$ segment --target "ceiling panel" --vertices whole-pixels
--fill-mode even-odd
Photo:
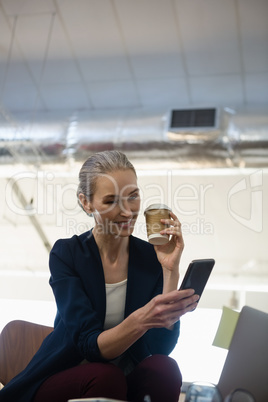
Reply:
[[[233,0],[220,1],[210,0],[189,1],[187,0],[176,0],[177,10],[177,17],[179,22],[188,71],[190,75],[201,75],[231,73],[236,73],[240,70],[239,49],[235,9]]]
[[[68,107],[70,113],[74,110],[100,110],[140,107],[139,109],[159,107],[164,111],[168,108],[182,106],[188,107],[197,103],[236,106],[267,104],[268,44],[268,25],[267,20],[268,4],[267,0],[216,0],[138,0],[134,2],[122,0],[68,0],[47,1],[36,0],[0,0],[0,101],[9,114],[19,111],[31,112],[31,109],[47,112],[61,111]],[[29,90],[23,102],[26,86]],[[14,35],[12,40],[12,26]]]
[[[105,109],[113,105],[114,108],[118,107],[119,108],[131,107],[135,108],[141,106],[139,98],[134,83],[131,81],[108,81],[106,82],[101,81],[97,82],[92,82],[88,84],[88,90],[93,104],[95,108],[101,108]]]
[[[177,30],[176,21],[172,5],[172,1],[153,0],[132,2],[127,2],[123,0],[118,0],[115,2],[123,35],[135,77],[142,79],[159,77],[160,79],[180,75],[184,75],[183,67],[180,55],[180,47]]]
[[[6,21],[3,14],[0,11],[0,83],[1,81],[2,83],[5,78],[6,64],[8,60],[9,49],[10,47],[11,34]]]
[[[42,77],[42,83],[54,83],[52,84],[61,83],[75,83],[81,82],[81,78],[75,60],[73,59],[71,49],[65,36],[63,28],[58,16],[55,17],[51,31],[51,37],[49,43],[46,61],[44,65],[44,69]]]
[[[42,97],[47,109],[68,110],[73,110],[89,108],[90,106],[90,102],[87,96],[86,92],[84,88],[81,84],[75,83],[59,83],[55,84],[47,84],[43,86],[42,91]]]
[[[79,65],[84,78],[85,82],[97,81],[104,80],[102,81],[113,80],[123,80],[132,79],[131,73],[129,69],[128,64],[125,58],[121,56],[116,55],[110,56],[105,55],[94,58],[90,58],[90,56],[81,57],[79,60]],[[87,53],[90,54],[90,51]]]
[[[32,78],[31,72],[27,64],[20,58],[14,56],[12,62],[5,67],[5,79],[3,83],[2,82],[2,87],[6,90],[7,86],[22,85],[28,85],[34,87],[34,84]],[[13,54],[14,55],[15,51]]]
[[[39,14],[34,16],[30,15],[24,15],[17,18],[15,30],[16,40],[25,57],[27,60],[36,59],[42,61],[45,55],[46,49],[49,43],[51,26],[53,22],[52,14]]]
[[[50,30],[52,22],[52,15],[39,15],[37,16],[23,16],[18,18],[16,29],[16,40],[21,51],[23,55],[23,59],[26,61],[35,83],[39,83],[42,79],[43,70],[47,56],[46,52],[50,37]],[[38,32],[37,36],[32,33]]]
[[[161,107],[164,103],[167,108],[173,108],[175,104],[178,108],[181,105],[189,104],[189,95],[188,91],[187,84],[184,78],[180,77],[176,78],[168,78],[140,80],[138,81],[139,93],[141,100],[142,104],[146,107],[150,107],[152,106],[157,107]]]
[[[131,76],[120,34],[110,1],[101,2],[97,1],[77,0],[76,7],[73,7],[73,1],[59,1],[60,11],[67,34],[70,39],[73,49],[78,61],[85,80],[88,81],[104,79],[104,80],[111,79],[129,79]]]
[[[153,53],[148,52],[142,55],[135,55],[135,54],[131,56],[131,63],[133,70],[134,76],[139,80],[150,79],[155,78],[163,79],[173,77],[184,77],[184,73],[182,68],[182,64],[178,54],[173,52],[167,53],[167,51],[163,49],[163,54]]]
[[[43,85],[50,84],[56,85],[59,84],[81,84],[82,82],[80,75],[72,58],[67,58],[63,57],[51,58],[47,60],[42,77],[41,82]]]
[[[257,105],[263,105],[268,104],[268,72],[264,73],[254,74],[246,74],[245,79],[245,83],[246,91],[248,102]],[[266,108],[267,112],[268,114],[268,108],[267,110]]]
[[[194,77],[193,76],[191,80],[193,101],[199,103],[208,102],[212,104],[216,103],[217,104],[221,103],[226,106],[230,104],[234,105],[238,105],[243,103],[243,87],[240,75],[233,75],[218,75],[212,76]]]
[[[241,25],[241,38],[243,55],[244,67],[245,71],[250,73],[255,72],[263,72],[268,70],[268,0],[262,0],[252,1],[250,0],[239,0],[239,9]]]
[[[45,106],[36,89],[33,85],[29,85],[21,83],[15,84],[8,83],[5,87],[5,91],[3,96],[2,101],[7,109],[14,110],[18,112],[20,111],[29,110],[33,112],[37,110],[43,110]]]
[[[11,16],[16,16],[20,15],[31,14],[50,13],[55,12],[55,9],[53,0],[45,0],[47,1],[39,0],[0,0],[3,5],[6,13]]]

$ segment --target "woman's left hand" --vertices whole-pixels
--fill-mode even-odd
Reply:
[[[184,243],[181,231],[181,224],[176,215],[172,212],[170,212],[170,219],[161,219],[161,222],[170,226],[160,232],[162,234],[167,234],[171,236],[169,242],[163,245],[154,246],[158,259],[164,270],[178,273],[178,269],[181,256],[184,247]]]

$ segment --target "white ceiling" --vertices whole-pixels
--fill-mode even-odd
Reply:
[[[0,97],[2,109],[11,114],[16,112],[63,111],[121,109],[172,108],[203,104],[238,107],[245,106],[268,106],[268,0],[59,0],[0,0]]]

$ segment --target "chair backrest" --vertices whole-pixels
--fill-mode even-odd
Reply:
[[[54,329],[51,327],[20,320],[15,320],[8,323],[3,329],[0,335],[0,382],[5,385],[14,377],[25,368],[31,359],[40,347],[42,342],[47,335]]]

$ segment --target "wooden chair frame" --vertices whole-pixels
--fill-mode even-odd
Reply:
[[[0,335],[0,381],[4,386],[14,377],[25,368],[39,348],[44,339],[53,329],[52,327],[42,325],[22,320],[15,320],[8,323],[3,329]]]

